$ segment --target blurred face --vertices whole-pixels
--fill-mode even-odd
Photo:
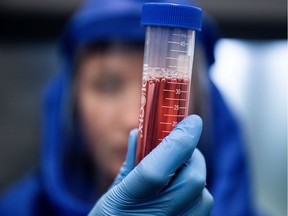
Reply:
[[[103,53],[97,52],[87,55],[81,62],[78,69],[76,78],[77,94],[77,105],[84,136],[95,161],[98,176],[100,176],[112,181],[117,174],[126,156],[128,137],[130,130],[138,126],[138,121],[140,100],[143,56],[143,50],[126,50],[115,48]]]

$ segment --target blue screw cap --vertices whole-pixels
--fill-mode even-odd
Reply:
[[[176,27],[190,29],[194,30],[201,31],[202,23],[202,10],[199,8],[194,6],[169,3],[153,3],[145,3],[142,10],[141,23],[144,26],[157,26]]]

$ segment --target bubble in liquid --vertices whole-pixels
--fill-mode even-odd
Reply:
[[[177,82],[177,79],[175,78],[171,78],[172,83],[173,82]]]
[[[190,81],[188,78],[184,78],[183,80],[186,84],[187,83]]]
[[[149,84],[151,84],[155,83],[155,78],[151,78],[150,80],[149,78]]]

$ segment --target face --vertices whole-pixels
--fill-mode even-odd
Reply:
[[[77,104],[83,133],[93,157],[96,165],[97,174],[103,176],[107,179],[114,179],[118,172],[125,158],[127,149],[128,137],[130,130],[138,126],[142,71],[143,57],[143,50],[124,51],[121,49],[112,49],[103,53],[96,53],[88,55],[82,60],[78,68],[76,80],[77,92]]]

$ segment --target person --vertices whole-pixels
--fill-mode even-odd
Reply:
[[[142,65],[145,30],[139,23],[143,1],[137,0],[87,0],[66,26],[61,42],[61,48],[63,56],[63,64],[61,70],[44,91],[43,118],[43,145],[40,168],[23,179],[9,189],[2,197],[0,205],[0,215],[87,215],[90,211],[90,215],[209,215],[211,210],[211,215],[244,216],[255,215],[251,203],[250,192],[244,151],[239,129],[235,120],[209,76],[208,71],[214,60],[213,50],[217,38],[216,29],[209,19],[204,20],[203,31],[197,37],[190,112],[197,114],[203,119],[203,133],[201,119],[194,115],[185,118],[169,135],[166,139],[134,168],[137,130],[131,130],[137,127],[139,110]],[[188,4],[190,1],[180,1]]]

